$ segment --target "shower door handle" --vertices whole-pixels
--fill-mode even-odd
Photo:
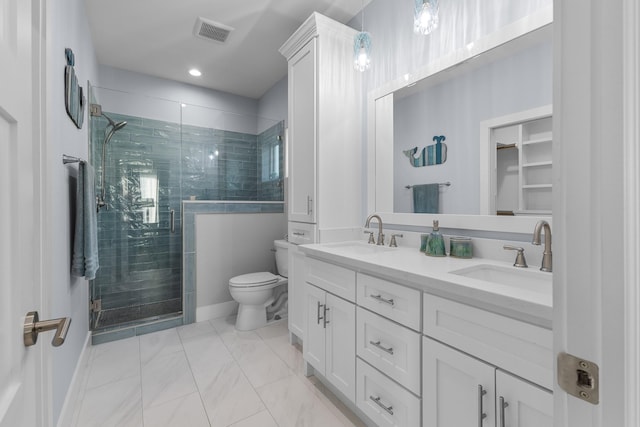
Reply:
[[[171,233],[175,233],[175,210],[171,209],[170,212],[170,231]]]

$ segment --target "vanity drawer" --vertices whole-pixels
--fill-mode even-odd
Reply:
[[[316,235],[316,224],[288,221],[288,236],[289,242],[300,245],[305,244],[311,244],[317,242]]]
[[[358,306],[356,315],[357,331],[357,355],[417,395],[420,395],[420,344],[421,338],[420,334],[366,310]]]
[[[310,283],[331,293],[352,302],[355,302],[356,274],[354,271],[348,269],[315,259],[306,257],[307,268],[306,275],[306,282]]]
[[[358,273],[357,282],[357,301],[358,305],[368,308],[372,311],[404,325],[416,331],[420,331],[420,314],[421,304],[420,291],[362,273]]]
[[[421,412],[421,400],[376,370],[365,362],[358,358],[356,368],[357,372],[356,405],[362,411],[379,426],[392,426],[405,427],[420,426]]]
[[[549,389],[553,389],[553,370],[552,331],[541,327],[429,294],[424,294],[424,334],[519,376]]]

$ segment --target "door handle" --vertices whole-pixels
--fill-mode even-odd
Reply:
[[[64,343],[71,322],[71,318],[67,317],[43,321],[39,321],[39,316],[37,311],[32,311],[27,313],[24,323],[23,332],[23,336],[24,344],[26,347],[34,345],[37,342],[38,334],[42,332],[56,329],[52,343],[53,347],[58,347]]]
[[[483,396],[487,394],[487,391],[483,389],[483,385],[478,385],[478,426],[481,427],[483,426],[483,421],[487,416],[483,409]]]
[[[500,396],[499,399],[500,420],[500,427],[505,427],[506,423],[506,419],[505,410],[509,405],[505,400],[503,396]]]
[[[318,301],[317,304],[317,322],[318,326],[320,324],[320,320],[323,320],[324,318],[325,317],[321,317],[320,312],[321,307],[323,307],[325,306]],[[325,327],[327,326],[322,325]]]
[[[327,312],[331,309],[325,305],[327,304],[325,304],[324,308],[323,319],[324,322],[323,326],[326,330],[326,325],[330,323],[328,319],[327,318]]]
[[[170,212],[170,231],[171,233],[175,233],[175,210],[171,209]]]

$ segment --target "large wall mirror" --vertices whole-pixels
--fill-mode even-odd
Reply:
[[[411,225],[429,225],[432,219],[439,218],[443,227],[529,233],[541,217],[551,220],[552,77],[553,73],[552,18],[550,11],[545,11],[514,23],[417,72],[370,92],[368,102],[369,212],[384,213],[387,223]]]

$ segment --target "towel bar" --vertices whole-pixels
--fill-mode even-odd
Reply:
[[[451,182],[448,181],[443,183],[438,183],[438,185],[443,186],[451,186]],[[406,189],[410,189],[414,186],[410,185],[406,185],[405,187]]]
[[[81,162],[85,162],[84,160],[77,157],[71,156],[64,154],[63,153],[62,160],[63,164],[76,163]]]

